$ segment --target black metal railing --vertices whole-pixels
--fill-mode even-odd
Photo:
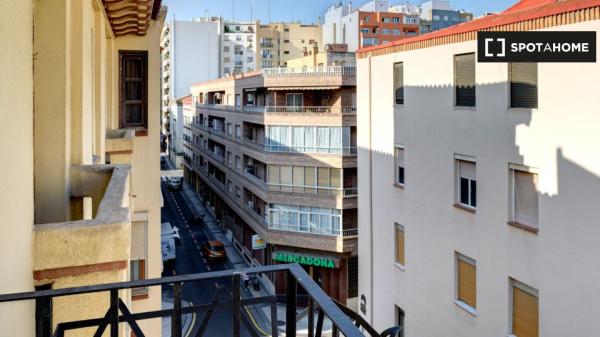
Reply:
[[[188,314],[204,314],[194,329],[194,336],[202,336],[215,310],[231,310],[232,336],[236,337],[240,336],[242,324],[251,329],[247,318],[242,314],[249,306],[270,305],[271,309],[270,328],[272,336],[279,336],[277,313],[278,297],[285,297],[285,337],[296,337],[297,328],[298,288],[302,289],[308,299],[308,337],[318,337],[322,335],[324,317],[328,317],[332,325],[331,335],[335,337],[342,335],[348,337],[398,337],[400,329],[396,327],[387,330],[380,334],[367,324],[358,314],[329,298],[316,282],[297,264],[282,264],[243,269],[217,271],[144,280],[30,292],[0,295],[0,303],[35,300],[38,311],[36,318],[37,336],[63,337],[65,332],[85,328],[95,328],[95,336],[102,336],[108,328],[111,337],[119,336],[119,323],[126,323],[137,337],[146,336],[138,324],[140,320],[171,317],[171,337],[182,337],[182,316]],[[58,323],[53,331],[52,312],[61,308],[52,305],[53,298],[95,293],[107,292],[111,303],[103,317]],[[173,308],[146,312],[132,313],[119,295],[121,290],[164,285],[172,285],[173,293]],[[244,275],[271,275],[278,272],[284,273],[286,282],[286,294],[282,296],[270,295],[246,298],[242,296],[241,282]],[[184,306],[182,300],[182,288],[184,284],[199,281],[213,280],[216,279],[231,279],[231,287],[218,287],[211,302]],[[315,323],[315,311],[317,318]]]

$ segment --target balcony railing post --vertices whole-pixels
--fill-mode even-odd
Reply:
[[[296,337],[296,319],[297,297],[297,281],[289,270],[286,274],[287,291],[286,302],[286,337]]]
[[[233,314],[232,316],[233,320],[232,324],[233,330],[232,337],[240,337],[241,308],[241,291],[240,287],[241,279],[241,274],[237,272],[233,274],[232,281],[232,287],[233,307],[232,305]]]
[[[173,285],[173,313],[171,319],[171,337],[181,337],[182,319],[182,282],[174,282]]]
[[[44,297],[36,300],[36,337],[52,337],[52,299],[49,297]]]
[[[111,311],[110,318],[110,336],[113,337],[118,337],[119,333],[118,332],[118,325],[119,323],[118,318],[119,314],[118,311],[118,289],[112,289],[110,292],[110,308],[109,310]]]
[[[272,303],[271,301],[271,324],[272,336],[278,336],[278,330],[277,307],[277,301],[273,301]]]

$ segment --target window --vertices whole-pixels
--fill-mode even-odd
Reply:
[[[279,204],[269,204],[269,213],[268,220],[269,228],[286,231],[299,232],[307,232],[316,234],[338,236],[342,234],[341,227],[341,210],[337,209],[309,207]]]
[[[466,160],[456,159],[456,193],[456,203],[472,208],[476,208],[476,166],[475,162]]]
[[[538,228],[538,197],[536,185],[537,185],[537,174],[530,172],[525,168],[513,166],[510,172],[511,180],[510,189],[512,200],[511,205],[512,207],[510,224],[514,225],[527,230],[537,232]]]
[[[537,63],[510,63],[509,66],[510,88],[510,107],[515,108],[537,108],[538,104],[538,91],[537,87],[538,77],[538,70]]]
[[[398,336],[396,337],[404,337],[405,335],[405,314],[404,310],[397,306],[396,307],[396,325],[401,328],[401,331],[400,331]]]
[[[404,226],[396,223],[395,226],[395,263],[401,266],[405,266],[405,235]]]
[[[290,93],[286,94],[286,105],[289,106],[302,106],[303,104],[303,94],[301,93]]]
[[[393,78],[394,84],[395,100],[395,104],[404,104],[404,99],[403,76],[403,62],[399,62],[394,64],[394,69]]]
[[[240,139],[241,137],[241,129],[240,125],[236,125],[235,128],[236,138]]]
[[[539,319],[538,298],[538,294],[537,290],[515,280],[510,279],[511,287],[511,334],[520,337],[539,337]]]
[[[235,157],[236,169],[239,171],[241,171],[241,158],[238,156]]]
[[[132,222],[131,227],[130,270],[130,280],[132,281],[145,279],[145,262],[147,255],[147,222]],[[147,294],[147,288],[136,288],[131,290],[133,295],[143,295]]]
[[[119,89],[120,105],[119,118],[120,128],[147,128],[147,92],[148,88],[147,67],[147,60],[148,56],[146,51],[119,51],[120,61],[120,78]]]
[[[476,261],[459,253],[456,253],[456,267],[457,289],[457,304],[468,310],[476,308]]]
[[[401,186],[404,186],[405,182],[405,173],[404,152],[404,148],[400,147],[396,147],[395,150],[395,183]]]
[[[135,260],[131,260],[130,263],[130,280],[133,281],[144,280],[145,278],[145,260],[143,259],[137,259]]]
[[[348,293],[347,297],[350,298],[358,297],[358,255],[348,257]]]
[[[475,73],[475,56],[474,52],[469,54],[457,55],[454,56],[454,74],[455,96],[455,106],[467,106],[471,107],[475,106],[476,100]]]

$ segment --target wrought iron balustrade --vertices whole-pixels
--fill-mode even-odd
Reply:
[[[217,271],[144,280],[38,291],[0,295],[0,303],[17,302],[35,300],[37,305],[42,307],[36,317],[37,337],[63,337],[67,331],[89,328],[95,329],[95,336],[102,336],[106,331],[110,337],[119,337],[120,323],[126,323],[137,337],[145,336],[138,322],[143,320],[170,317],[172,337],[182,337],[182,315],[195,313],[201,318],[193,331],[193,336],[202,336],[215,310],[231,310],[232,337],[240,337],[242,323],[248,328],[252,328],[245,313],[249,306],[266,305],[270,306],[270,334],[276,336],[283,332],[288,337],[295,337],[297,333],[297,323],[299,304],[305,301],[308,314],[308,337],[319,337],[323,336],[323,324],[326,316],[331,323],[331,336],[361,337],[365,336],[378,337],[398,337],[401,329],[397,327],[390,328],[380,334],[376,331],[358,314],[328,297],[315,281],[297,264],[280,264],[243,269]],[[53,299],[105,292],[111,302],[103,317],[55,323],[52,319],[52,312],[60,309],[58,304],[67,305],[68,301],[63,300],[53,304]],[[173,287],[173,308],[143,312],[131,312],[127,306],[128,300],[121,297],[131,289],[167,285]],[[286,292],[282,296],[272,295],[244,298],[241,284],[245,274],[258,276],[272,273],[284,273],[286,282],[285,286]],[[210,280],[226,280],[229,286],[217,287],[212,301],[208,303],[184,305],[183,298],[183,284]],[[277,308],[278,299],[285,301],[285,327],[278,327]],[[298,296],[299,287],[305,292],[305,297]]]

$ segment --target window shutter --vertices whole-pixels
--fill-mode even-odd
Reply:
[[[145,259],[147,254],[146,253],[146,240],[147,236],[146,231],[146,222],[135,222],[131,224],[131,259]]]
[[[514,210],[515,219],[518,223],[530,226],[534,228],[538,228],[538,197],[536,187],[536,175],[528,172],[514,170]]]
[[[537,87],[538,69],[537,63],[510,63],[510,89],[511,107],[520,108],[537,108],[538,104],[538,91]]]
[[[404,149],[402,148],[397,148],[396,151],[396,165],[400,167],[404,167]]]
[[[456,94],[455,101],[456,106],[475,106],[476,101],[475,72],[475,53],[459,55],[454,56],[455,80],[455,90]]]
[[[466,178],[472,180],[476,180],[476,168],[475,163],[461,160],[459,162],[459,174],[461,178]]]
[[[143,51],[120,51],[120,84],[119,88],[120,92],[120,128],[135,127],[147,127],[147,66],[147,52]]]
[[[393,75],[395,95],[395,104],[404,104],[404,96],[403,73],[403,62],[399,62],[394,64],[394,70]]]
[[[538,316],[538,301],[537,297],[517,287],[513,286],[512,331],[513,335],[520,337],[539,337]]]
[[[396,255],[395,259],[397,263],[404,266],[405,264],[405,236],[404,229],[401,225],[396,225]]]
[[[476,268],[473,262],[469,261],[465,258],[459,255],[457,263],[458,271],[458,299],[463,302],[472,307],[472,308],[476,308]]]

